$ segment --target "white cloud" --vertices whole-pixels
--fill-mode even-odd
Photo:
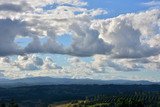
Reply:
[[[88,11],[89,14],[94,17],[94,16],[103,15],[108,13],[106,10],[98,8],[99,9],[93,9]]]
[[[1,69],[3,70],[2,75],[3,73],[3,77],[12,78],[21,78],[30,77],[43,76],[60,77],[77,78],[75,79],[82,78],[101,79],[131,79],[135,80],[143,79],[148,80],[157,81],[157,78],[149,78],[141,77],[137,75],[135,75],[136,74],[141,73],[139,72],[133,73],[134,75],[132,75],[128,76],[122,74],[124,73],[128,73],[123,71],[139,71],[143,68],[147,68],[149,72],[149,70],[154,70],[159,69],[157,64],[159,63],[159,56],[149,58],[148,61],[142,61],[142,59],[137,60],[131,59],[109,59],[107,56],[103,55],[95,55],[93,61],[89,62],[86,62],[81,59],[82,58],[74,57],[69,56],[71,57],[68,60],[68,65],[63,67],[58,66],[53,60],[54,59],[48,58],[50,57],[43,58],[43,65],[39,66],[38,66],[33,59],[41,58],[35,55],[31,55],[29,56],[20,56],[16,59],[13,60],[9,59],[10,61],[11,62],[6,65],[4,63],[0,63]],[[19,66],[12,64],[16,62]],[[3,68],[6,66],[7,69]],[[137,76],[136,77],[136,78],[133,77]]]
[[[22,71],[20,72],[29,71],[37,70],[35,71],[42,70],[50,70],[57,69],[61,69],[63,68],[59,66],[54,63],[51,59],[51,58],[48,57],[44,60],[36,55],[27,55],[23,56],[18,56],[17,59],[13,60],[12,60],[8,57],[4,57],[0,59],[0,62],[1,66],[5,66],[7,67],[8,65],[8,68],[13,68],[14,71]]]
[[[0,71],[0,78],[4,78],[5,77],[3,73],[5,71],[1,70]]]
[[[58,69],[62,69],[62,67],[55,64],[51,58],[47,57],[46,58],[44,61],[44,65],[43,63],[42,69],[47,70]]]
[[[132,14],[121,15],[117,17],[104,20],[98,20],[100,21],[95,20],[93,23],[92,28],[97,29],[100,33],[100,37],[105,41],[113,45],[115,47],[112,49],[112,53],[111,55],[112,57],[125,58],[137,58],[146,57],[159,54],[160,52],[160,47],[156,46],[155,47],[151,46],[151,44],[146,43],[147,41],[152,39],[153,38],[157,35],[159,35],[160,23],[159,25],[160,20],[159,16],[160,12],[159,10],[149,10],[151,11],[141,12],[137,14],[131,13]]]
[[[0,63],[7,63],[7,64],[11,62],[9,57],[0,57]]]
[[[99,73],[103,74],[107,74],[107,70],[120,71],[138,71],[142,69],[149,69],[159,70],[160,68],[159,60],[160,48],[160,16],[159,18],[160,13],[159,9],[154,9],[142,12],[125,14],[116,17],[103,20],[94,18],[99,15],[107,14],[107,11],[102,9],[92,9],[90,10],[85,7],[88,4],[79,0],[29,0],[25,1],[17,0],[1,0],[0,3],[0,56],[17,55],[24,55],[20,56],[16,60],[12,60],[8,57],[1,58],[0,61],[1,66],[5,65],[5,76],[9,76],[14,78],[22,76],[23,77],[31,75],[35,76],[44,75],[57,75],[80,78],[82,76],[86,77],[88,76],[90,77]],[[44,59],[34,55],[27,55],[33,53],[40,53],[63,54],[71,55],[72,56],[77,56],[69,59],[69,66],[64,68],[58,65],[50,58]],[[70,35],[72,39],[72,43],[67,47],[60,43],[56,38],[63,35]],[[32,42],[28,43],[26,47],[21,46],[14,41],[20,37],[22,38],[25,37],[32,38]],[[79,57],[83,57],[86,56],[93,56],[93,61],[89,63],[82,61]],[[49,10],[45,9],[49,5],[54,7]],[[149,3],[154,5],[159,1],[153,1]],[[13,68],[14,71],[11,71],[6,67]],[[45,38],[46,40],[42,42],[40,38]]]
[[[11,63],[12,66],[15,66],[21,70],[38,70],[39,68],[39,66],[38,68],[39,64],[44,63],[40,61],[42,61],[42,59],[38,58],[35,56],[18,56],[17,60],[14,62],[12,63],[14,64]]]
[[[148,6],[160,6],[160,1],[158,0],[154,0],[149,2],[143,3],[143,5]]]
[[[96,31],[90,28],[92,18],[97,15],[103,14],[107,12],[106,11],[102,9],[88,10],[85,8],[80,6],[87,4],[78,0],[75,1],[71,0],[60,1],[54,0],[43,1],[43,0],[39,1],[35,0],[36,1],[28,1],[22,2],[13,0],[12,2],[6,1],[2,1],[0,2],[2,10],[0,12],[2,24],[1,22],[0,25],[1,25],[5,24],[6,28],[3,27],[0,35],[3,39],[7,39],[7,41],[3,43],[2,41],[1,44],[0,50],[4,53],[0,53],[1,56],[4,55],[22,54],[29,53],[50,53],[67,54],[71,55],[90,56],[96,54],[103,54],[110,51],[111,50],[111,46],[103,41],[102,39],[99,39],[99,33]],[[62,46],[56,39],[57,36],[60,36],[65,34],[71,34],[74,40],[71,46],[67,49]],[[17,38],[17,36],[23,36],[21,37],[27,36],[33,39],[33,41],[27,45],[24,49],[14,42],[15,38]],[[48,10],[43,10],[43,6],[47,6],[48,4],[52,4],[55,3],[59,5],[54,9]],[[39,40],[41,36],[48,38],[47,42],[42,44]],[[71,6],[63,6],[63,4],[69,4],[74,5],[77,7]],[[41,8],[42,10],[38,12],[34,10]],[[24,10],[20,8],[24,8],[28,10],[29,11],[21,11]],[[9,31],[8,33],[5,33],[5,29]],[[5,38],[3,36],[4,32],[6,36],[7,35]],[[25,8],[25,6],[31,7],[29,8]],[[76,12],[80,12],[80,14],[76,14]],[[4,47],[5,44],[7,48],[2,48]],[[17,9],[21,9],[18,12]],[[9,10],[14,10],[12,11]],[[8,37],[13,37],[11,38]]]
[[[94,58],[94,60],[90,62],[86,62],[81,60],[80,58],[76,57],[69,58],[68,61],[70,64],[69,66],[71,66],[68,68],[73,69],[74,67],[74,72],[77,71],[85,73],[91,75],[93,73],[105,73],[107,72],[105,66],[106,60],[107,60],[106,56],[102,55],[95,55]],[[71,71],[73,71],[72,69]]]

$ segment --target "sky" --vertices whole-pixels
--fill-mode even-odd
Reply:
[[[88,79],[113,80],[117,79],[130,80],[145,80],[157,82],[160,82],[160,0],[11,0],[0,0],[0,78],[12,79],[45,76],[59,78]]]

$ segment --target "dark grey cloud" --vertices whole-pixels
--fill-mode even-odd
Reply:
[[[21,54],[23,53],[21,49],[20,49],[16,43],[14,43],[15,37],[18,35],[26,35],[27,31],[26,27],[26,23],[22,21],[18,20],[4,19],[0,19],[0,56],[12,55],[17,54]]]
[[[112,50],[113,46],[109,44],[104,42],[103,39],[99,38],[99,32],[96,30],[90,29],[89,26],[85,25],[81,26],[83,25],[74,24],[69,27],[73,30],[72,31],[78,36],[74,36],[73,39],[73,43],[72,43],[70,48],[67,50],[69,50],[71,54],[79,56],[91,56],[95,54],[107,54]]]
[[[22,12],[22,6],[21,5],[11,4],[1,4],[0,7],[0,11],[7,11],[18,12]]]
[[[139,70],[143,68],[143,67],[139,65],[134,64],[132,67],[128,67],[123,64],[119,62],[117,63],[118,62],[108,61],[107,64],[107,66],[112,68],[116,70],[117,71],[141,71]]]
[[[77,56],[91,56],[95,54],[106,54],[111,51],[112,47],[112,46],[106,43],[101,39],[99,37],[99,33],[95,30],[94,30],[87,28],[86,29],[77,27],[80,25],[77,25],[70,28],[73,31],[78,35],[80,36],[78,37],[74,37],[73,35],[73,42],[70,46],[66,48],[62,45],[56,40],[55,36],[48,36],[48,41],[42,44],[39,38],[36,33],[33,32],[33,33],[26,27],[29,27],[27,23],[23,21],[19,20],[4,19],[0,19],[0,41],[1,39],[0,46],[0,56],[4,56],[9,55],[35,53],[51,53],[56,54],[54,53],[61,54],[67,54]],[[14,42],[16,41],[14,41],[17,35],[26,36],[28,36],[32,38],[33,39],[24,49]],[[54,35],[53,33],[49,35]]]
[[[136,58],[138,59],[134,59],[131,61],[135,63],[139,63],[146,64],[152,62],[150,61],[146,58]]]
[[[45,43],[41,43],[39,37],[35,36],[31,37],[33,38],[32,42],[29,43],[27,47],[25,47],[24,52],[27,53],[44,53],[61,54],[66,54],[76,56],[83,56],[81,57],[87,56],[91,56],[95,54],[107,54],[112,50],[113,46],[108,44],[103,41],[103,39],[99,38],[99,32],[95,30],[89,28],[89,25],[84,25],[81,27],[79,26],[82,26],[75,23],[69,27],[69,28],[72,33],[72,42],[70,46],[66,47],[64,45],[60,44],[57,40],[54,32],[50,33],[50,31],[48,31],[48,38]]]
[[[13,12],[17,13],[24,12],[33,11],[34,10],[32,6],[30,6],[27,2],[23,1],[20,2],[16,4],[12,3],[3,3],[1,4],[0,2],[0,11],[3,12],[1,11],[6,12]]]

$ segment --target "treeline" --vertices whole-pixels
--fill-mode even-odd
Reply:
[[[68,105],[67,103],[66,107],[160,107],[160,92],[135,92],[134,94],[132,93],[122,93],[118,95],[109,96],[107,95],[99,95],[91,97],[86,97],[86,99],[84,100],[79,100],[71,101]]]
[[[22,87],[4,88],[0,88],[0,100],[9,100],[12,98],[14,98],[17,102],[28,101],[35,101],[33,102],[40,100],[43,102],[48,103],[58,102],[71,100],[75,99],[76,100],[82,99],[83,101],[85,98],[85,96],[90,96],[103,95],[101,94],[108,95],[116,95],[129,93],[133,94],[135,92],[153,92],[160,91],[160,85],[45,85],[43,86],[26,86]]]
[[[4,88],[0,88],[0,107],[5,105],[7,107],[10,102],[11,98],[12,100],[13,98],[18,106],[24,105],[27,107],[35,107],[35,105],[45,105],[44,107],[46,107],[46,105],[52,104],[59,102],[73,102],[71,105],[78,104],[79,106],[79,104],[83,105],[85,101],[85,104],[93,104],[99,106],[100,103],[100,107],[103,105],[104,107],[111,106],[111,107],[119,104],[120,105],[127,104],[131,106],[132,102],[134,104],[136,103],[146,105],[152,105],[149,107],[160,107],[159,104],[160,89],[160,85],[47,85],[45,86],[26,86],[22,87]],[[88,100],[86,102],[86,95]],[[16,105],[12,104],[13,107]],[[76,104],[75,101],[76,101],[78,102]]]
[[[7,102],[5,101],[6,102],[1,101],[0,103],[0,107],[19,107],[18,102],[17,104],[15,100],[14,102],[13,98],[12,100]]]

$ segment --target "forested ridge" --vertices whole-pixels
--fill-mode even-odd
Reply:
[[[15,107],[13,105],[15,105],[21,107],[35,107],[35,105],[42,105],[42,107],[46,107],[49,105],[54,107],[55,106],[56,107],[55,104],[65,104],[65,106],[74,107],[104,107],[124,107],[124,105],[127,107],[159,107],[160,97],[160,85],[44,85],[40,86],[28,86],[9,88],[0,88],[0,102],[1,106],[0,107],[4,107],[5,103],[5,107],[9,107],[11,105],[10,107]]]

